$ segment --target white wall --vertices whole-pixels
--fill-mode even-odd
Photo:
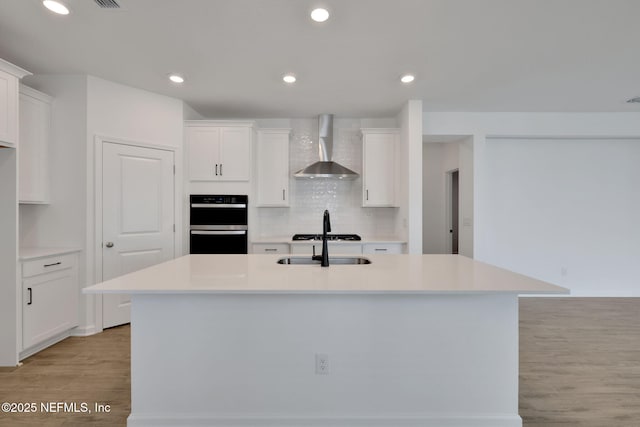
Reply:
[[[484,224],[492,231],[487,237],[485,243],[489,256],[487,261],[537,278],[569,287],[574,295],[593,295],[640,296],[640,250],[638,246],[640,239],[640,167],[640,140],[530,139],[487,139],[486,150],[487,176],[484,195],[487,206],[491,207]]]
[[[638,192],[628,191],[626,196],[620,195],[620,184],[626,180],[639,178],[634,170],[640,160],[637,149],[640,139],[640,113],[423,113],[424,135],[470,135],[473,139],[474,198],[474,254],[476,259],[540,278],[570,288],[574,296],[640,296],[639,274],[633,263],[620,260],[640,259],[640,250],[637,244],[639,226],[631,218],[637,211]],[[539,161],[539,168],[524,169],[521,174],[497,175],[508,159],[516,160],[543,148],[547,150]],[[592,212],[603,214],[602,200],[617,203],[616,229],[620,242],[612,246],[607,219],[594,218]],[[516,189],[523,193],[531,192],[542,203],[530,203],[511,206],[506,211],[517,216],[505,220],[505,206],[496,205],[496,198],[522,195]],[[541,190],[548,176],[563,178],[562,187],[549,189],[549,196],[558,199],[563,191],[567,197],[582,196],[579,204],[568,204],[563,199],[551,204]],[[540,231],[541,224],[549,225],[557,233],[545,233],[543,238],[526,226],[534,220],[532,230]],[[566,221],[571,232],[558,230],[559,225],[550,223],[550,216]],[[495,240],[518,235],[518,243]],[[534,142],[522,143],[526,138],[535,138],[540,145],[535,147]],[[554,165],[555,169],[545,172],[545,165]],[[577,150],[591,145],[595,147],[584,152]],[[561,158],[565,169],[554,164]],[[600,250],[603,246],[611,250],[607,255]],[[584,247],[573,247],[579,241]],[[562,267],[566,267],[566,274],[562,275]]]
[[[0,209],[0,275],[0,366],[15,366],[18,362],[18,343],[16,332],[18,327],[17,308],[22,299],[21,287],[18,293],[17,278],[17,244],[18,240],[17,225],[18,221],[17,204],[17,156],[16,149],[10,148],[0,148]]]
[[[398,166],[399,192],[398,199],[400,203],[399,213],[396,219],[396,229],[400,231],[400,237],[407,241],[407,253],[418,254],[422,253],[422,136],[423,132],[422,113],[422,101],[416,100],[410,100],[403,107],[398,116],[398,122],[401,129]]]

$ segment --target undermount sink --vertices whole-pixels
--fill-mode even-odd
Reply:
[[[329,265],[333,264],[338,265],[360,265],[371,264],[371,261],[369,259],[362,257],[329,257]],[[288,257],[282,258],[277,261],[278,264],[312,265],[319,265],[321,264],[320,260],[314,260],[309,256],[304,257]]]

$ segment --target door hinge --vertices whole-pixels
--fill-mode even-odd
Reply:
[[[176,232],[176,228],[174,223],[173,225],[173,230],[174,234]]]

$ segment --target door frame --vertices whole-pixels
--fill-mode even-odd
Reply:
[[[101,283],[103,274],[102,249],[103,219],[102,213],[103,205],[103,144],[108,143],[173,152],[174,157],[174,191],[173,198],[175,227],[173,257],[182,252],[183,231],[181,202],[183,190],[182,173],[182,153],[181,148],[152,143],[129,140],[101,135],[95,135],[94,140],[94,223],[93,244],[88,246],[93,247],[93,268],[94,272],[93,283]],[[95,294],[95,333],[101,332],[103,328],[103,311],[102,307],[103,299],[102,294]]]
[[[460,212],[460,173],[459,168],[449,170],[445,171],[445,211],[446,227],[444,231],[444,247],[446,251],[445,254],[451,254],[453,249],[452,235],[450,231],[453,227],[453,220],[452,216],[453,212],[452,208],[453,196],[453,174],[458,171],[458,212]],[[460,242],[460,221],[458,218],[458,252],[459,254]]]

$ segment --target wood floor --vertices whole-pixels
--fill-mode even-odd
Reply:
[[[640,426],[640,299],[592,298],[521,298],[520,306],[520,411],[525,427],[563,427],[570,426],[603,427],[615,426],[628,427]],[[84,338],[70,338],[24,361],[24,365],[18,368],[0,368],[0,402],[34,403],[49,402],[86,402],[92,410],[94,403],[110,404],[110,413],[64,413],[8,414],[0,412],[0,426],[125,426],[130,409],[130,363],[129,326],[109,329],[101,334]]]

